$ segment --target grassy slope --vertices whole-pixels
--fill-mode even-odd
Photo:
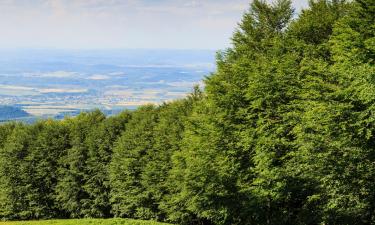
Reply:
[[[0,225],[167,225],[169,224],[155,222],[153,221],[132,220],[128,219],[109,219],[105,220],[95,219],[82,219],[78,220],[56,220],[38,221],[34,221],[12,222],[0,222]]]

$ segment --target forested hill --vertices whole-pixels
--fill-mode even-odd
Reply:
[[[278,0],[273,5],[260,0],[254,0],[234,35],[232,47],[218,54],[217,71],[205,79],[205,91],[196,90],[187,98],[157,106],[145,106],[134,111],[107,118],[99,111],[83,113],[77,117],[60,121],[48,120],[29,125],[11,123],[0,126],[0,217],[4,219],[93,218],[124,217],[165,221],[178,224],[223,225],[262,225],[375,224],[375,73],[374,69],[375,49],[375,0],[341,1],[316,0],[295,19],[290,0]]]
[[[20,118],[31,116],[28,113],[21,109],[16,107],[10,106],[0,105],[0,122],[3,121]]]

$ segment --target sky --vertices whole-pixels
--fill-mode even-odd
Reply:
[[[0,48],[44,48],[67,49],[109,49],[128,48],[135,49],[139,48],[146,49],[209,49],[218,50],[230,46],[230,38],[237,24],[241,19],[243,13],[248,9],[250,0],[0,0]],[[298,11],[307,5],[307,0],[294,0],[293,4]]]

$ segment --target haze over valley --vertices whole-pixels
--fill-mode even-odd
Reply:
[[[0,105],[15,107],[23,112],[19,114],[15,113],[8,115],[9,110],[0,110],[0,120],[18,119],[25,120],[50,117],[57,118],[62,118],[67,115],[75,115],[82,111],[100,109],[107,114],[115,114],[124,109],[132,109],[145,104],[157,104],[183,97],[192,90],[194,85],[201,85],[204,77],[214,71],[215,51],[211,50],[5,50],[0,58]]]

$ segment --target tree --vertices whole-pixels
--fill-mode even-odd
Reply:
[[[366,19],[372,17],[361,7],[361,3],[351,3],[342,18],[338,18],[332,28],[332,32],[327,41],[322,43],[329,52],[328,56],[315,57],[304,62],[303,71],[308,74],[307,78],[303,87],[304,97],[301,105],[304,110],[300,118],[300,123],[294,129],[296,139],[295,143],[298,148],[290,156],[289,172],[300,179],[309,181],[310,191],[309,200],[305,206],[312,212],[316,222],[327,224],[373,224],[373,193],[372,195],[374,177],[372,176],[374,169],[372,162],[373,156],[371,133],[372,122],[371,115],[373,96],[373,83],[371,77],[374,71],[371,61],[371,51],[366,50],[366,37],[371,39],[368,30],[358,31],[362,25],[366,24],[370,27],[372,23]]]
[[[171,219],[190,221],[195,219],[197,223],[232,224],[247,224],[251,223],[268,224],[288,222],[288,215],[283,215],[285,200],[285,180],[282,173],[282,158],[291,146],[289,134],[291,123],[288,113],[293,108],[289,104],[295,99],[300,85],[299,80],[298,62],[301,61],[297,43],[285,39],[286,27],[291,19],[293,12],[290,1],[278,1],[272,6],[262,1],[254,1],[249,12],[244,17],[239,29],[234,35],[232,48],[218,55],[218,71],[206,80],[206,99],[197,107],[189,120],[183,144],[183,151],[174,156],[174,168],[171,175],[179,182],[177,192],[172,201],[176,205],[175,212],[171,214]]]
[[[149,152],[153,151],[154,139],[155,132],[154,131],[158,117],[158,111],[152,105],[143,107],[132,113],[132,117],[127,126],[126,130],[121,136],[113,151],[113,156],[110,166],[111,200],[113,214],[118,217],[140,218],[145,219],[156,218],[157,209],[147,192],[146,188],[142,184],[142,174],[148,162],[148,156]]]
[[[2,218],[9,219],[31,219],[34,215],[34,209],[30,207],[32,202],[32,195],[34,194],[30,186],[31,180],[33,176],[30,165],[27,160],[29,153],[29,146],[31,145],[33,138],[33,132],[31,128],[20,124],[17,124],[0,150],[0,214]]]
[[[142,184],[146,189],[148,194],[151,198],[158,211],[156,219],[161,220],[165,220],[171,209],[169,206],[171,194],[175,191],[173,187],[174,179],[170,179],[169,175],[172,168],[172,156],[181,150],[181,144],[184,134],[186,121],[195,105],[201,98],[201,93],[198,87],[196,87],[193,93],[186,98],[159,106],[159,116],[155,131],[153,151],[147,153],[148,162],[142,174]]]
[[[33,125],[39,132],[33,134],[33,140],[31,144],[28,148],[29,150],[29,154],[26,159],[30,167],[30,171],[31,173],[28,185],[30,188],[30,207],[33,212],[32,219],[39,219],[64,218],[64,211],[61,210],[56,203],[56,193],[55,193],[58,180],[59,159],[66,154],[66,150],[70,147],[69,136],[69,132],[67,126],[57,121],[48,120],[39,122]]]
[[[69,129],[70,148],[66,150],[66,154],[61,157],[59,163],[59,174],[58,183],[56,189],[56,200],[60,209],[64,210],[71,218],[79,218],[91,216],[90,211],[91,206],[89,201],[90,197],[90,193],[87,192],[84,187],[88,178],[87,164],[89,151],[87,145],[87,138],[92,130],[96,130],[105,118],[104,114],[99,111],[94,111],[87,113],[82,113],[75,118],[64,121],[67,125]]]
[[[95,128],[97,129],[92,129],[88,135],[86,142],[88,150],[88,156],[86,168],[87,172],[84,177],[85,182],[83,186],[84,191],[89,195],[87,199],[84,200],[88,208],[84,210],[84,215],[90,217],[103,218],[107,218],[112,216],[111,212],[112,208],[110,202],[110,192],[109,169],[109,164],[111,161],[113,152],[113,148],[117,140],[126,129],[126,126],[131,117],[129,112],[126,111],[117,116],[108,118]]]

